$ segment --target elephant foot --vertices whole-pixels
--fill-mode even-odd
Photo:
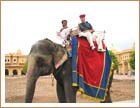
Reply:
[[[112,103],[112,100],[106,100],[104,101],[100,101],[100,103]]]
[[[100,103],[112,103],[111,95],[110,94],[110,89],[107,93],[107,95],[104,101],[100,101]]]

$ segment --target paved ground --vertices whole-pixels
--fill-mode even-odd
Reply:
[[[128,100],[124,101],[120,101],[114,102],[112,103],[135,103],[135,100]]]
[[[123,78],[125,79],[122,80],[117,80],[121,78],[118,76],[115,76],[112,84],[111,91],[111,95],[113,102],[119,101],[134,100],[135,96],[135,81],[132,79],[127,79],[126,80],[124,76]],[[26,78],[22,76],[23,77],[7,77],[5,78],[6,84],[6,89],[5,87],[6,92],[5,97],[6,95],[6,102],[9,103],[23,103],[24,101],[25,96]],[[56,83],[54,80],[54,86],[52,86],[52,79],[48,77],[40,77],[38,81],[37,82],[35,93],[33,101],[35,103],[50,103],[48,102],[54,103],[58,102],[56,93],[56,89],[55,85]],[[85,98],[80,95],[80,93],[77,93],[77,102],[82,103],[92,103],[96,102],[96,101]]]
[[[129,77],[128,75],[115,75],[114,74],[113,79],[122,80],[135,80],[135,76],[133,76],[133,75]]]

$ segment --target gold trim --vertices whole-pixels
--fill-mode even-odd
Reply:
[[[82,96],[93,100],[99,101],[103,101],[104,99],[99,98],[90,96],[85,94],[85,90],[84,92],[83,88],[80,87],[78,91],[79,92],[80,92]]]
[[[109,85],[109,82],[110,82],[110,78],[112,76],[113,72],[111,70],[112,63],[111,63],[111,66],[110,66],[110,73],[108,78],[107,86]],[[103,101],[105,101],[105,99],[107,95],[107,92],[108,92],[108,87],[106,88],[104,99]],[[112,62],[112,61],[111,61]]]
[[[76,86],[74,87],[80,86],[76,83],[72,83],[72,86]]]
[[[105,67],[106,58],[105,54],[106,56],[106,51],[104,54],[104,66],[102,71],[102,75],[100,81],[99,87],[97,92],[96,94],[96,98],[98,94],[100,89],[99,88],[100,88],[103,76]]]
[[[100,86],[94,86],[90,84],[86,83],[88,82],[83,81],[84,83],[92,87],[94,87],[98,89]],[[75,74],[76,73],[83,78],[83,76],[77,72],[75,70]],[[99,89],[105,90],[107,89],[101,88]]]
[[[71,71],[77,73],[77,71],[75,70]]]
[[[92,87],[94,87],[98,89],[99,89],[99,87],[101,86],[94,86],[90,84],[88,84],[88,83],[84,81],[84,83]],[[105,90],[107,89],[101,88],[100,89]]]

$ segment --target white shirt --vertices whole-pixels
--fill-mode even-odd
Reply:
[[[62,39],[66,40],[68,35],[69,34],[71,29],[69,28],[65,28],[67,29],[63,29],[61,32],[57,32],[57,35],[61,37]]]

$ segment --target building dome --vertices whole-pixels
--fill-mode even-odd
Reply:
[[[109,46],[109,51],[110,49],[113,53],[117,53],[119,50],[113,45],[115,44],[111,44],[110,48]]]
[[[20,48],[18,51],[17,49],[17,55],[22,55]]]
[[[133,42],[132,49],[135,50],[135,42]]]

